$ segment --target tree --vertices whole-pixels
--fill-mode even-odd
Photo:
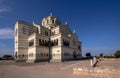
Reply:
[[[102,53],[98,56],[103,57],[103,53]]]
[[[5,55],[1,58],[4,59],[8,60],[13,59],[12,55]]]
[[[90,58],[91,57],[91,53],[86,53],[86,57]]]
[[[120,50],[117,50],[114,54],[115,57],[118,58],[120,57]]]

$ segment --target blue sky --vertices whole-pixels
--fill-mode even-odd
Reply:
[[[14,25],[16,21],[17,20],[21,20],[26,21],[30,23],[32,23],[32,21],[35,21],[35,23],[40,24],[41,24],[42,17],[43,18],[47,16],[52,12],[54,17],[55,16],[58,17],[61,21],[63,25],[66,21],[67,21],[72,31],[75,30],[77,34],[80,41],[82,41],[82,46],[83,54],[84,56],[86,52],[91,52],[93,56],[94,55],[97,55],[101,53],[103,53],[107,55],[113,54],[116,50],[120,49],[120,1],[118,0],[0,0],[0,56],[4,55],[5,54],[13,54],[14,48],[14,34],[13,36],[14,30]]]

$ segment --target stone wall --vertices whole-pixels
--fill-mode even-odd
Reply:
[[[96,68],[88,67],[90,68],[86,67],[77,67],[73,68],[73,73],[74,75],[78,75],[83,76],[84,75],[85,76],[89,76],[91,78],[120,78],[120,68],[106,67],[94,67]]]

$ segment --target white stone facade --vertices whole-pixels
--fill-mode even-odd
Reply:
[[[59,19],[51,15],[42,19],[42,25],[38,25],[34,23],[32,24],[30,24],[26,22],[22,21],[17,21],[15,25],[15,48],[14,53],[16,61],[22,61],[31,62],[44,61],[57,62],[61,62],[65,60],[67,60],[79,58],[82,56],[81,46],[81,42],[78,39],[76,33],[71,31],[68,25],[68,24],[61,25],[61,23]]]

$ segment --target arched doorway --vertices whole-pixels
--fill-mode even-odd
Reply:
[[[77,57],[77,52],[75,50],[73,53],[73,58],[76,59]]]

